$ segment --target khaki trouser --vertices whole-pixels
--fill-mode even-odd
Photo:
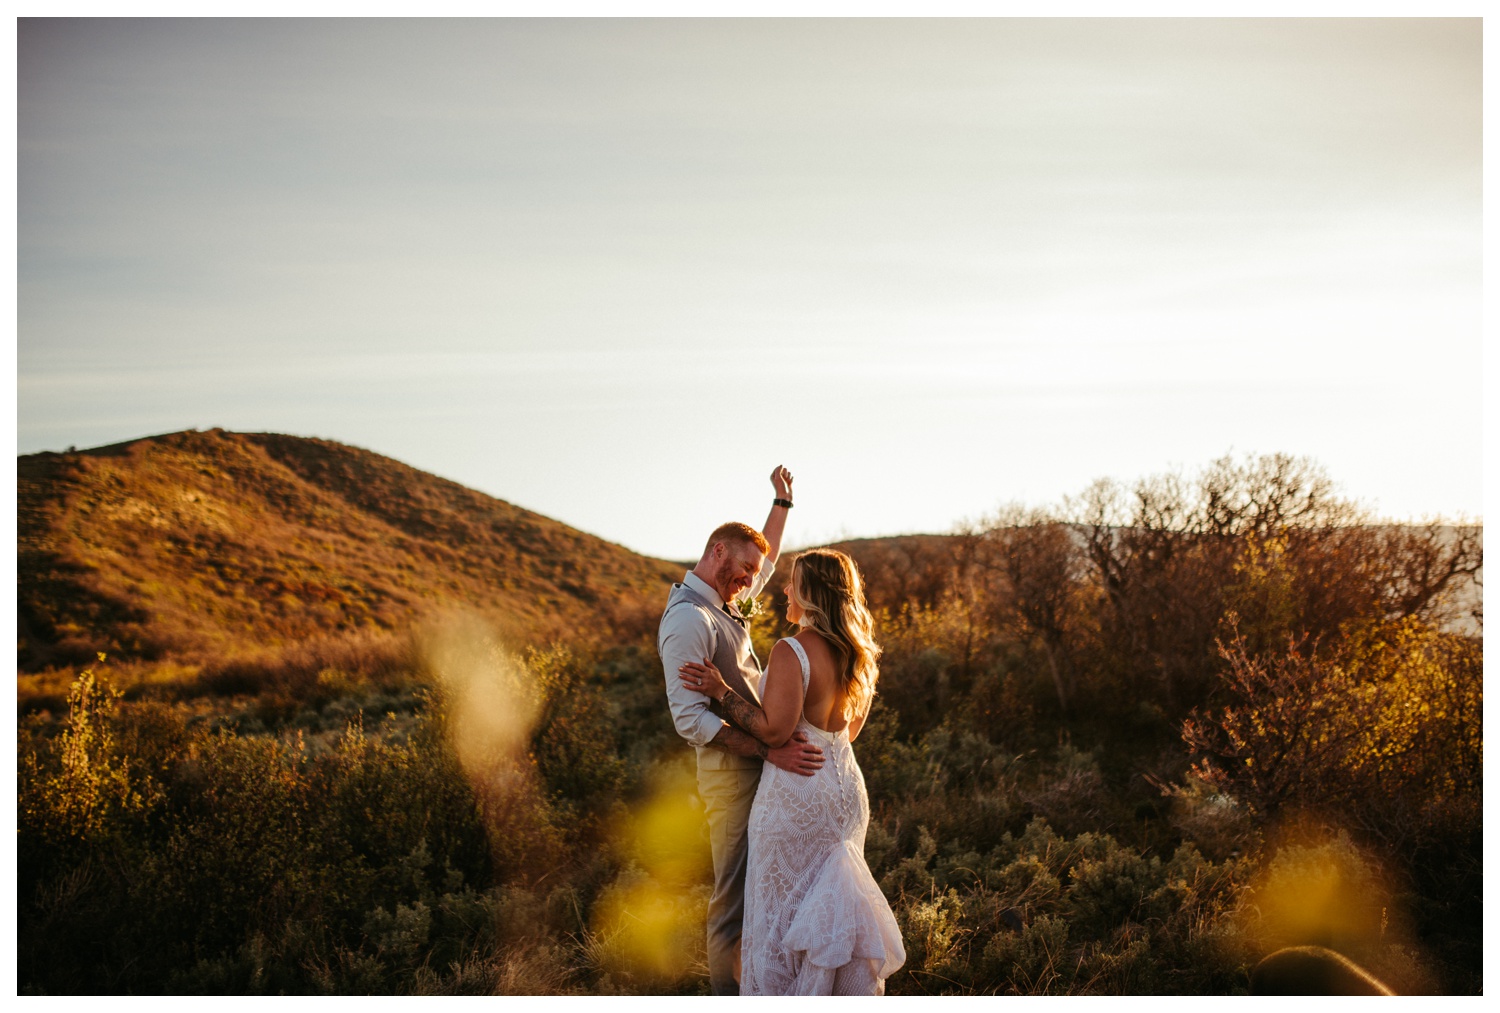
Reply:
[[[748,824],[752,805],[761,775],[761,766],[757,764],[752,768],[742,767],[716,770],[698,769],[698,784],[708,824],[715,877],[714,889],[708,905],[707,926],[707,957],[711,990],[714,995],[739,995],[738,974],[748,843]]]

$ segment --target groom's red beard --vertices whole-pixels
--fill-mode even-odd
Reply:
[[[731,559],[721,564],[715,575],[715,590],[719,592],[726,603],[730,602],[739,594],[750,586],[752,581],[738,581],[739,563]]]

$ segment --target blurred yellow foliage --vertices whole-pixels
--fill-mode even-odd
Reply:
[[[1384,913],[1389,903],[1390,891],[1376,868],[1358,850],[1345,834],[1315,835],[1310,832],[1285,840],[1252,882],[1243,911],[1247,928],[1266,953],[1285,946],[1323,945],[1344,953],[1359,952],[1378,943],[1385,927]]]
[[[543,690],[521,659],[507,652],[483,622],[470,616],[457,616],[428,630],[424,646],[428,667],[438,676],[447,705],[447,733],[457,756],[469,777],[484,776],[496,766],[514,767],[526,746],[544,700]]]
[[[677,979],[705,962],[704,931],[708,882],[712,879],[702,806],[689,765],[677,762],[660,772],[648,802],[632,810],[615,825],[614,836],[622,853],[632,856],[632,863],[602,895],[594,910],[591,929],[596,959],[606,970],[645,979]]]

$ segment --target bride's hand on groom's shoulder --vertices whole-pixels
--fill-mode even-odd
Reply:
[[[810,743],[805,733],[798,731],[784,745],[767,750],[766,761],[786,771],[805,776],[812,776],[823,764],[823,754],[820,748]]]

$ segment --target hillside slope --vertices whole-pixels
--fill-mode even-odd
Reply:
[[[570,630],[605,629],[652,620],[679,568],[371,452],[325,440],[213,430],[181,432],[73,453],[39,453],[18,458],[18,665],[23,672],[91,660],[98,650],[122,660],[173,658],[197,663],[290,644],[309,638],[398,630],[438,610],[459,607],[485,612],[508,636],[530,639]]]

